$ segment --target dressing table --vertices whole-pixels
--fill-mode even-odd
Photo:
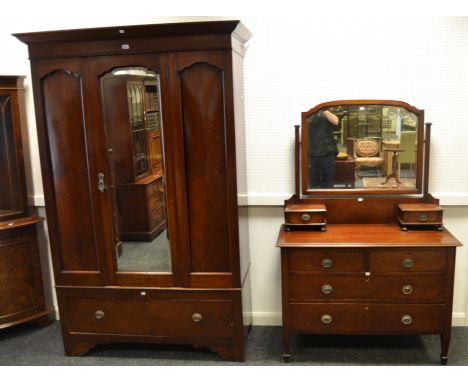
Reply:
[[[453,290],[456,247],[462,244],[444,228],[425,225],[402,228],[397,220],[399,204],[418,204],[429,209],[440,203],[428,193],[430,141],[431,123],[424,124],[424,111],[400,101],[374,100],[353,100],[322,103],[302,114],[301,140],[296,125],[296,155],[295,194],[285,202],[285,210],[300,210],[302,205],[323,204],[326,210],[326,230],[308,224],[282,225],[276,245],[281,249],[282,301],[284,361],[291,361],[291,334],[376,335],[416,335],[433,334],[440,335],[441,343],[440,363],[447,364],[451,330]],[[414,169],[401,165],[399,169],[400,183],[388,179],[387,169],[393,167],[386,160],[396,160],[387,155],[384,165],[377,169],[364,166],[355,175],[352,188],[335,178],[334,188],[311,188],[309,181],[310,172],[319,170],[309,168],[310,140],[316,139],[310,126],[311,117],[327,110],[339,117],[339,137],[336,141],[338,156],[353,156],[353,144],[359,139],[371,137],[380,143],[391,141],[398,146],[403,131],[413,131],[417,137],[414,147],[409,148]]]

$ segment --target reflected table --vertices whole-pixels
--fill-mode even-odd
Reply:
[[[392,163],[391,172],[386,176],[386,180],[381,184],[383,185],[387,183],[391,178],[395,178],[397,185],[400,185],[401,183],[399,175],[398,157],[398,153],[404,151],[403,149],[397,148],[384,148],[384,152],[388,152],[392,153]]]

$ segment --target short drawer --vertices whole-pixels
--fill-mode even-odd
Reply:
[[[446,271],[446,262],[447,252],[445,249],[435,248],[428,248],[424,249],[416,249],[374,250],[369,252],[370,260],[370,270],[373,272],[435,272],[442,273]]]
[[[445,298],[445,284],[446,280],[443,275],[414,275],[404,276],[382,275],[371,275],[366,278],[364,274],[356,275],[339,275],[329,274],[323,275],[291,274],[289,280],[289,298],[296,300],[355,299],[412,301],[415,300],[440,300]]]
[[[359,250],[337,249],[330,250],[316,249],[294,249],[288,251],[289,261],[289,267],[290,271],[314,271],[321,272],[325,271],[332,272],[365,272],[365,256],[364,252]]]
[[[291,303],[290,308],[290,329],[297,332],[306,332],[324,334],[423,334],[434,334],[443,332],[445,306],[441,304],[364,304],[339,303],[321,304]]]
[[[84,297],[70,296],[66,298],[69,329],[73,333],[83,333],[129,335],[204,337],[234,337],[233,309],[231,300],[205,300],[144,298],[104,297]]]

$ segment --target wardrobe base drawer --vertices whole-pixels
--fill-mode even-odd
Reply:
[[[100,296],[65,296],[66,313],[63,318],[67,320],[68,329],[69,333],[78,333],[118,335],[159,336],[164,337],[205,337],[228,338],[234,336],[233,300],[192,299],[188,297],[163,298],[149,295],[146,291],[147,295],[121,296],[104,297]]]
[[[290,330],[298,332],[324,334],[432,334],[442,333],[444,324],[445,305],[439,304],[374,304],[352,303],[331,303],[323,304],[291,303],[289,307],[290,313]]]

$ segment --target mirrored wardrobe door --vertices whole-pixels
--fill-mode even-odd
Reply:
[[[102,74],[99,84],[102,108],[101,112],[105,133],[109,175],[109,193],[112,215],[114,257],[117,273],[134,274],[172,273],[173,269],[171,255],[169,226],[167,214],[166,181],[167,174],[165,170],[163,143],[164,135],[162,117],[160,74],[155,71],[142,66],[121,66]]]

